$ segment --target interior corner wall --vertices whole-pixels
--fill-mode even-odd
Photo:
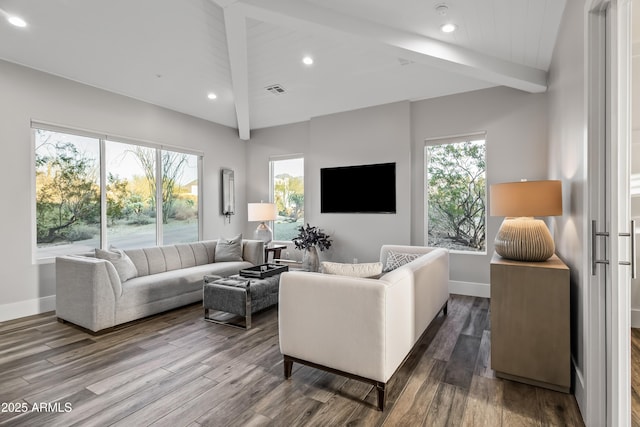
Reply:
[[[270,197],[270,160],[279,156],[300,155],[306,158],[309,142],[309,129],[310,121],[255,130],[251,130],[251,139],[247,142],[246,159],[247,172],[246,195],[246,203],[268,201]],[[244,234],[251,239],[258,224],[254,221],[246,224]],[[289,258],[301,260],[301,254],[297,254],[293,249],[292,242],[285,242],[289,248],[282,257],[288,252]],[[235,208],[247,210],[246,205]],[[307,165],[305,161],[305,170]]]
[[[412,103],[411,115],[413,162],[412,219],[411,230],[412,244],[421,245],[425,244],[423,189],[425,139],[442,138],[479,132],[486,132],[486,162],[487,196],[491,184],[511,181],[547,179],[547,94],[531,94],[504,87],[495,87],[487,89],[420,101]],[[487,227],[486,232],[487,254],[466,254],[452,253],[450,257],[450,276],[452,281],[483,285],[490,284],[489,268],[494,249],[494,240],[503,218],[489,216],[487,209]],[[488,288],[484,295],[488,296]]]
[[[305,163],[305,221],[321,228],[332,237],[333,245],[331,249],[320,253],[320,260],[371,262],[379,259],[380,245],[385,244],[410,244],[411,184],[410,137],[410,102],[400,102],[313,118],[309,121],[290,125],[255,130],[248,145],[247,154],[248,181],[247,194],[248,201],[266,200],[269,196],[269,158],[285,155],[303,154]],[[320,168],[379,163],[396,162],[397,214],[321,214],[320,209]],[[291,258],[300,258],[302,254],[289,250]],[[249,224],[245,232],[252,234],[255,224]],[[344,191],[358,191],[346,187]]]
[[[557,254],[570,267],[571,296],[572,356],[576,371],[575,380],[575,391],[576,399],[586,421],[589,426],[589,414],[586,407],[585,390],[588,381],[585,377],[585,347],[584,302],[589,278],[584,275],[589,270],[585,260],[589,244],[588,238],[585,233],[588,224],[587,195],[588,184],[587,175],[587,147],[586,132],[588,124],[586,120],[585,75],[585,0],[567,1],[550,68],[548,80],[549,116],[549,178],[562,180],[563,196],[563,216],[554,218],[552,224],[556,245]]]
[[[72,128],[85,129],[199,151],[204,154],[202,191],[203,221],[203,238],[213,238],[240,233],[246,223],[246,210],[238,209],[230,225],[226,222],[219,209],[220,168],[227,167],[235,169],[238,208],[245,205],[245,143],[238,139],[236,130],[119,95],[0,60],[0,143],[2,150],[0,161],[0,182],[4,182],[3,208],[0,212],[0,229],[6,250],[0,260],[1,279],[0,284],[0,321],[54,309],[55,293],[55,268],[53,263],[35,264],[32,257],[34,247],[33,198],[35,193],[32,160],[33,152],[30,123],[32,119]]]

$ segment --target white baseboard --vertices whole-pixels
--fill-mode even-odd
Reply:
[[[449,291],[451,294],[455,294],[471,296],[479,297],[490,298],[490,284],[458,281],[449,281]]]
[[[55,295],[53,295],[35,299],[20,301],[13,303],[0,305],[0,322],[33,315],[55,310],[56,306],[56,299]]]
[[[631,327],[634,328],[640,328],[640,309],[631,309]]]
[[[54,294],[50,296],[0,305],[0,322],[33,315],[55,310],[56,304],[56,298]],[[458,281],[449,281],[449,292],[455,294],[472,296],[490,298],[490,284]],[[640,325],[640,311],[639,309],[637,315],[638,322]],[[632,326],[635,325],[632,312]]]
[[[586,417],[585,398],[584,380],[581,370],[577,368],[573,354],[571,357],[571,367],[574,373],[574,378],[575,382],[574,387],[574,392],[575,398],[584,421],[587,421]]]

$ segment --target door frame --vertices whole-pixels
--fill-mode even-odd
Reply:
[[[612,207],[611,230],[617,230],[618,235],[629,232],[630,238],[618,237],[617,244],[612,244],[612,259],[619,261],[612,269],[613,284],[612,288],[611,332],[611,365],[610,382],[612,392],[610,420],[613,426],[630,426],[631,422],[631,345],[630,341],[631,319],[630,291],[631,281],[631,266],[621,266],[619,262],[628,261],[632,264],[636,261],[631,259],[630,244],[635,237],[635,230],[630,229],[630,178],[631,146],[630,142],[632,125],[631,120],[631,16],[632,0],[618,0],[613,2],[612,11],[612,39],[609,44],[612,48],[612,68],[614,72],[611,79],[611,86],[614,90],[612,98],[612,142],[611,147],[612,181],[612,193],[617,199]]]
[[[591,275],[591,251],[587,250],[584,272],[588,277],[583,299],[584,306],[583,317],[585,327],[584,340],[584,387],[585,421],[587,425],[629,426],[631,418],[630,393],[630,270],[628,266],[618,267],[618,261],[630,257],[628,239],[618,238],[618,233],[630,231],[628,224],[629,217],[630,145],[630,57],[631,37],[630,30],[631,0],[591,0],[586,6],[585,50],[588,148],[588,218],[597,220],[599,231],[609,231],[608,245],[599,241],[598,258],[606,257],[610,261],[609,265],[599,267],[597,276]],[[607,223],[603,222],[603,210],[597,207],[602,201],[602,193],[610,204],[606,207]],[[602,155],[607,156],[608,173],[599,166],[598,158]],[[586,222],[585,233],[588,237],[585,241],[591,243],[590,221]],[[603,66],[607,46],[611,66]],[[606,189],[601,185],[606,175],[610,182]],[[604,151],[604,137],[609,139],[609,147]],[[609,80],[601,74],[610,69]],[[602,302],[606,294],[606,305]]]

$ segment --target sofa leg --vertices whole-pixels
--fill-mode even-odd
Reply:
[[[285,356],[283,361],[284,369],[284,375],[286,379],[290,379],[292,371],[293,361],[289,359]]]
[[[385,401],[385,383],[376,383],[377,396],[378,410],[383,411],[384,411]]]
[[[443,310],[443,315],[446,316],[447,316],[448,312],[448,300],[443,307],[442,312]]]

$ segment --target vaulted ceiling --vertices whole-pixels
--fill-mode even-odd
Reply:
[[[501,85],[535,93],[546,91],[546,77],[566,0],[165,0],[0,0],[0,14],[21,16],[29,25],[21,29],[0,19],[0,58],[238,129],[241,139],[249,139],[251,129],[304,121],[312,117],[396,101],[424,99]],[[439,29],[443,23],[455,23],[457,31],[446,34]],[[284,94],[265,89],[274,85],[284,88]],[[304,55],[313,58],[312,66],[301,63]],[[207,93],[216,93],[217,99],[207,99]],[[445,3],[446,13],[436,7]]]

